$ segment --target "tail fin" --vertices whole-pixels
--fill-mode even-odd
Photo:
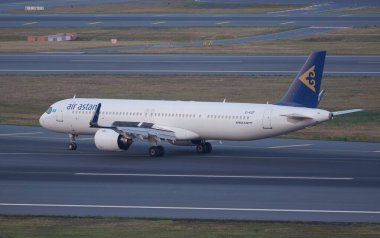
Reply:
[[[314,51],[308,58],[306,62],[297,76],[292,83],[287,92],[280,101],[275,104],[277,105],[314,108],[318,107],[320,89],[322,78],[325,59],[326,51]]]

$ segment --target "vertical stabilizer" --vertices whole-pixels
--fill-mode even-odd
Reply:
[[[326,51],[315,51],[310,55],[300,71],[297,76],[292,83],[287,92],[280,101],[275,104],[277,105],[314,108],[318,107],[319,99],[320,89],[322,78],[325,59]]]

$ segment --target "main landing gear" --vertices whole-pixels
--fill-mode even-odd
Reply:
[[[149,149],[149,156],[152,157],[160,157],[164,155],[165,151],[164,152],[164,147],[162,146],[151,146]]]
[[[164,155],[165,151],[164,152],[164,147],[160,146],[151,146],[148,151],[150,157],[160,157]],[[212,147],[211,143],[207,142],[203,142],[196,145],[196,151],[199,153],[209,153],[212,151]]]
[[[199,153],[210,153],[212,151],[212,147],[211,143],[207,142],[202,142],[204,143],[197,144],[196,147],[196,151]]]
[[[68,146],[68,149],[71,150],[75,150],[77,149],[77,145],[75,141],[78,136],[77,134],[69,134],[70,142]]]

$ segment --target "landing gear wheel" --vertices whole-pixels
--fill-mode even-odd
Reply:
[[[160,146],[151,146],[149,149],[149,156],[152,157],[160,157],[164,155],[164,147]]]
[[[158,154],[159,157],[163,156],[165,152],[164,147],[162,146],[157,146],[157,149],[159,153]]]
[[[196,151],[199,153],[210,153],[212,151],[212,147],[211,143],[207,142],[205,143],[201,143],[197,145],[196,146]]]
[[[212,147],[211,143],[207,142],[204,144],[205,150],[204,154],[205,153],[209,153],[212,152]]]
[[[75,142],[71,142],[70,144],[69,142],[68,149],[71,150],[76,150],[77,148],[77,144]]]
[[[196,147],[196,151],[199,153],[204,153],[205,149],[205,147],[203,143],[199,144],[197,144]]]
[[[75,142],[76,137],[78,137],[78,135],[76,134],[69,134],[70,142],[68,146],[68,149],[71,150],[76,150],[77,148],[77,144]]]

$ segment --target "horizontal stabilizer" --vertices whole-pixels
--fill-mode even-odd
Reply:
[[[351,110],[347,110],[332,112],[332,116],[337,116],[351,113],[363,111],[363,109],[349,109]]]

